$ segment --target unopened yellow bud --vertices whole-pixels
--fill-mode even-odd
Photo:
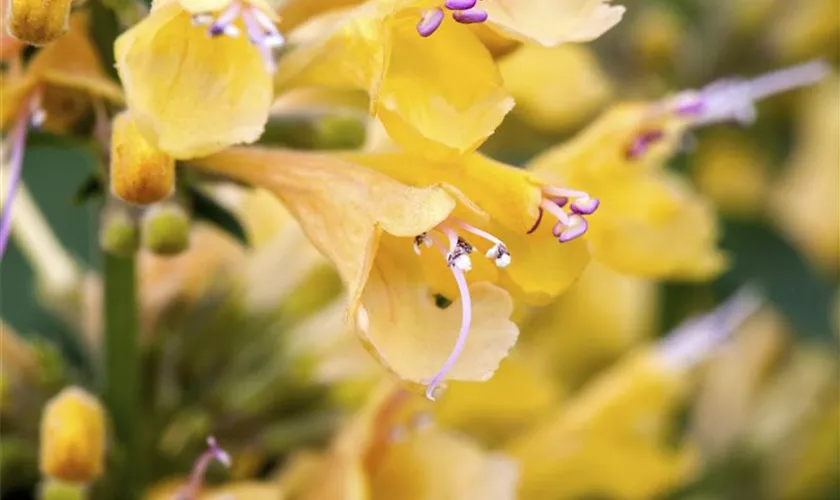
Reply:
[[[26,43],[34,45],[44,45],[57,39],[68,31],[71,0],[10,0],[6,27],[9,33],[16,38]]]
[[[175,180],[175,164],[174,159],[151,143],[138,131],[134,122],[128,113],[124,112],[116,116],[113,122],[110,166],[111,190],[118,197],[130,203],[146,205],[159,201],[171,195]]]
[[[41,421],[40,436],[40,469],[44,475],[63,481],[75,483],[87,483],[99,477],[103,470],[105,454],[106,429],[105,412],[97,399],[82,389],[75,387],[67,387],[45,405]]]

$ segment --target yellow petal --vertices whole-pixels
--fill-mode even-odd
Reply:
[[[566,293],[544,308],[533,312],[522,325],[524,340],[523,350],[533,359],[542,360],[565,386],[577,387],[591,375],[611,362],[628,348],[651,334],[655,321],[658,317],[657,296],[658,290],[655,282],[620,274],[596,261],[589,264],[580,279]],[[573,334],[558,334],[558,332],[576,332]]]
[[[439,429],[431,429],[411,437],[408,441],[391,446],[371,478],[372,500],[398,499],[403,500],[473,500],[478,499],[511,500],[515,498],[518,468],[514,461],[501,454],[487,453],[466,438],[451,434]]]
[[[706,279],[720,272],[724,266],[724,257],[716,247],[718,235],[717,221],[711,204],[692,190],[686,181],[676,175],[663,170],[668,157],[676,151],[685,123],[676,119],[651,123],[650,106],[632,104],[617,106],[569,142],[552,149],[535,159],[527,169],[552,184],[580,189],[601,200],[601,206],[590,219],[588,236],[594,256],[620,272],[654,278]],[[649,127],[654,127],[665,135],[640,158],[635,160],[627,152],[634,139]]]
[[[371,97],[371,111],[378,116],[393,139],[406,148],[436,157],[473,151],[492,133],[514,104],[503,88],[501,78],[489,52],[466,26],[446,21],[432,37],[422,39],[416,31],[416,25],[422,13],[421,7],[431,2],[416,0],[399,2],[382,0],[367,3],[344,14],[339,20],[324,28],[316,39],[304,44],[280,62],[276,84],[281,90],[302,85],[324,85],[365,89]],[[312,27],[302,26],[300,32],[312,31]]]
[[[210,154],[233,144],[255,141],[263,131],[272,97],[271,77],[258,52],[245,37],[208,37],[206,27],[193,26],[190,14],[174,2],[152,10],[149,16],[119,37],[115,44],[117,67],[124,86],[129,107],[141,131],[161,149],[180,159]]]
[[[488,12],[490,25],[506,35],[520,41],[533,42],[549,47],[568,42],[584,42],[593,40],[617,24],[622,18],[625,7],[610,5],[610,0],[484,0],[480,7]]]
[[[514,355],[502,362],[500,368],[489,381],[481,384],[452,384],[445,397],[435,404],[436,422],[445,427],[464,432],[479,439],[487,445],[496,446],[522,433],[539,421],[557,405],[559,391],[551,377],[529,358]]]
[[[194,161],[195,166],[227,175],[236,179],[263,187],[273,192],[295,216],[312,243],[335,264],[349,290],[352,311],[365,284],[382,232],[405,238],[409,248],[413,237],[427,231],[444,220],[455,207],[455,201],[440,187],[416,188],[406,186],[377,172],[331,157],[274,149],[234,147],[213,156]]]
[[[123,103],[123,94],[118,84],[109,78],[105,72],[97,51],[89,36],[89,25],[86,15],[79,13],[70,17],[71,30],[67,35],[36,53],[27,67],[27,71],[48,84],[45,92],[47,101],[49,92],[59,91],[50,87],[62,87],[85,92],[91,95],[105,98],[116,103]],[[48,119],[51,112],[58,112],[62,110],[46,108]]]
[[[550,48],[525,44],[500,61],[499,65],[506,87],[516,100],[517,104],[514,113],[536,128],[547,131],[566,130],[579,125],[602,107],[612,94],[612,86],[599,66],[593,51],[588,46],[571,44]]]
[[[644,350],[627,356],[601,377],[583,389],[574,400],[569,401],[543,424],[512,443],[507,449],[521,464],[523,472],[519,493],[522,499],[567,498],[601,496],[612,498],[652,498],[690,479],[696,466],[696,454],[691,447],[674,448],[666,441],[674,414],[686,396],[688,384],[685,374],[666,369],[652,351]]]
[[[359,333],[382,363],[404,380],[420,383],[430,380],[443,365],[455,345],[461,323],[461,301],[456,299],[445,309],[437,308],[432,292],[423,279],[422,270],[415,262],[410,242],[384,235],[370,272],[370,277],[362,295],[356,321]],[[489,379],[516,340],[519,330],[509,319],[513,308],[511,298],[502,290],[485,282],[470,286],[472,301],[472,324],[465,348],[447,377],[454,380],[483,381]]]

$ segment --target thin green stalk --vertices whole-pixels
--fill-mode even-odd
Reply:
[[[105,400],[110,412],[121,451],[120,470],[116,471],[116,492],[119,498],[137,498],[142,479],[142,445],[140,424],[141,378],[137,289],[135,258],[114,256],[104,253],[104,344],[103,348],[104,362],[103,385]]]

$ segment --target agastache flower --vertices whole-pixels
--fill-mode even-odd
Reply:
[[[487,380],[516,341],[518,330],[509,319],[514,306],[506,291],[488,282],[467,283],[463,270],[474,266],[469,257],[473,246],[462,236],[484,234],[475,225],[484,216],[453,188],[437,185],[411,187],[359,163],[331,156],[274,149],[239,147],[191,162],[197,167],[266,188],[276,195],[297,219],[313,245],[334,262],[349,294],[348,318],[367,347],[383,365],[407,382],[425,385],[428,397],[436,398],[445,380]],[[428,240],[442,252],[430,265],[418,261],[412,249],[424,247]],[[507,262],[505,244],[493,237],[491,259],[503,267]],[[459,297],[446,307],[439,307],[434,296],[446,287],[450,297]]]
[[[530,163],[527,169],[548,182],[569,185],[597,194],[603,205],[598,211],[599,223],[589,228],[587,238],[595,258],[623,273],[653,278],[705,279],[720,272],[725,265],[725,257],[716,247],[718,232],[716,217],[711,203],[695,192],[683,178],[664,169],[668,158],[678,151],[683,134],[691,127],[752,116],[753,100],[781,91],[806,85],[818,79],[825,71],[824,64],[811,63],[739,83],[713,84],[698,92],[683,93],[656,103],[628,103],[616,105],[580,134],[567,143],[548,150]]]
[[[233,144],[253,142],[261,135],[267,120],[272,97],[271,81],[275,68],[273,51],[285,42],[275,25],[277,18],[270,6],[262,0],[160,0],[154,4],[150,15],[120,36],[114,45],[117,68],[125,90],[129,108],[139,130],[154,145],[173,157],[181,159],[210,154]]]
[[[590,216],[596,218],[600,200],[584,192],[547,183],[526,171],[509,166],[475,153],[445,161],[436,161],[408,153],[339,153],[341,158],[376,170],[407,184],[420,187],[442,184],[465,200],[471,210],[449,218],[434,230],[444,239],[448,247],[449,260],[463,271],[470,271],[476,281],[485,280],[500,284],[518,297],[532,303],[543,303],[567,289],[578,277],[589,260],[588,250],[581,237],[587,230]],[[434,262],[422,260],[426,275],[444,295],[456,293],[437,273]],[[489,266],[474,260],[471,254],[475,246],[495,265]],[[422,235],[417,241],[418,250],[427,241],[428,235]],[[543,227],[543,219],[553,219],[552,223]],[[552,273],[544,272],[551,267]]]

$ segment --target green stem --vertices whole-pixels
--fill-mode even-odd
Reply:
[[[137,282],[134,258],[114,256],[106,253],[104,267],[104,376],[103,380],[105,401],[110,411],[117,439],[123,451],[120,470],[115,477],[120,499],[136,497],[141,481],[142,466],[140,449],[142,432],[138,429],[141,392],[140,382],[141,358],[139,339]]]

